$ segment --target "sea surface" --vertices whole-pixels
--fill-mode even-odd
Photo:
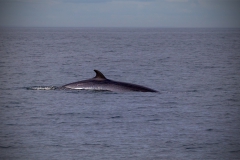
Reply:
[[[0,160],[7,160],[98,160],[112,159],[117,160],[155,160],[164,159],[181,160],[214,159],[219,160],[240,159],[240,29],[188,28],[0,28]],[[117,93],[105,91],[92,91],[82,90],[78,91],[50,89],[69,83],[91,78],[95,76],[94,69],[99,70],[109,79],[142,85],[160,91],[156,93],[128,92]]]

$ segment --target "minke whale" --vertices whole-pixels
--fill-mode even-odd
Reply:
[[[90,79],[76,82],[67,84],[61,87],[61,89],[65,89],[80,90],[96,90],[105,91],[122,92],[128,91],[145,92],[157,92],[157,91],[150,88],[145,87],[140,85],[123,82],[120,82],[108,79],[99,71],[98,70],[94,70],[96,74],[96,76]]]

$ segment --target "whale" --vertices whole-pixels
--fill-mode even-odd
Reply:
[[[92,90],[103,91],[122,92],[129,92],[133,91],[138,92],[159,92],[155,90],[147,87],[135,84],[123,82],[116,81],[108,79],[99,71],[98,70],[94,70],[96,74],[96,76],[90,79],[80,81],[67,84],[62,86],[61,89],[81,90]]]

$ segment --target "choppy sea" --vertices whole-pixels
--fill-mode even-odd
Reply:
[[[131,160],[184,159],[240,159],[240,29],[188,28],[0,28],[0,159],[7,160],[20,160],[33,159],[37,160],[50,159],[64,160],[68,159],[101,160],[111,159],[118,160],[126,159]],[[120,93],[82,90],[78,91],[64,90],[36,90],[31,87],[61,86],[65,84],[95,77],[94,69],[99,70],[109,79],[142,85],[160,91],[156,93],[126,92]]]

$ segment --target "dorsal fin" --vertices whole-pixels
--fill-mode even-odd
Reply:
[[[95,75],[94,79],[102,80],[105,80],[106,78],[100,71],[96,70],[93,70],[96,72],[96,77]]]

